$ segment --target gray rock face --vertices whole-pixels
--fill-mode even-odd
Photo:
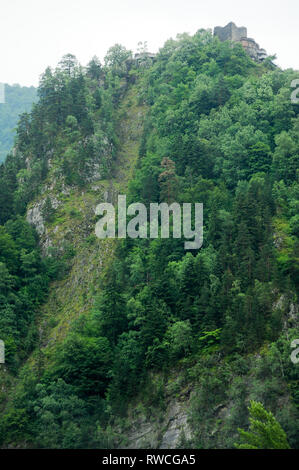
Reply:
[[[28,210],[27,215],[27,219],[28,223],[29,223],[35,227],[39,235],[40,235],[44,234],[45,230],[45,226],[41,211],[42,209],[42,203],[38,203],[32,208]]]
[[[46,227],[46,222],[43,215],[43,209],[45,205],[46,199],[42,199],[34,204],[31,208],[27,210],[27,214],[26,218],[29,224],[33,225],[41,238],[40,243],[43,253],[46,254],[48,250],[52,245],[52,242],[49,236],[48,230]],[[51,195],[50,198],[51,206],[54,210],[58,208],[61,204],[57,197]]]
[[[188,423],[188,407],[189,399],[183,398],[185,399],[171,399],[168,405],[162,420],[146,418],[144,415],[139,416],[132,420],[130,429],[126,432],[127,442],[126,448],[137,448],[174,449],[179,447],[183,436],[187,440],[191,439],[191,430]]]
[[[168,412],[168,425],[164,434],[161,441],[160,449],[168,449],[177,448],[181,439],[183,433],[186,439],[191,439],[191,431],[187,421],[188,415],[183,403],[175,402],[170,405]]]
[[[283,321],[284,329],[287,330],[291,324],[293,327],[298,326],[299,322],[299,304],[292,301],[285,296],[287,295],[281,295],[278,299],[273,305],[273,310],[274,310],[278,309],[283,311],[284,313]]]

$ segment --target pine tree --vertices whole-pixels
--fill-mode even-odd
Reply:
[[[238,429],[242,443],[234,445],[240,449],[290,449],[285,432],[280,425],[271,412],[266,411],[262,404],[251,400],[249,410],[250,415],[249,419],[250,423],[249,432],[242,429]]]

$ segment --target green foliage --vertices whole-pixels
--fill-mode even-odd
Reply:
[[[200,350],[201,350],[203,354],[207,354],[215,352],[219,349],[219,345],[220,335],[221,329],[217,329],[217,330],[205,332],[204,333],[199,339],[200,343]]]
[[[74,392],[74,388],[66,384],[61,378],[57,382],[53,382],[49,385],[37,384],[34,399],[30,404],[31,412],[34,412],[34,426],[33,430],[38,448],[75,448],[82,447],[87,441],[88,428],[86,424],[87,411],[86,405],[82,399],[78,398]]]
[[[108,374],[111,361],[111,349],[107,338],[81,336],[76,333],[68,337],[57,352],[56,364],[51,374],[55,377],[63,377],[65,382],[74,386],[78,394],[83,395],[103,395],[106,389],[108,381]]]
[[[236,444],[236,448],[251,449],[289,449],[290,447],[287,441],[286,434],[271,412],[266,411],[262,404],[251,400],[249,411],[250,415],[249,419],[250,423],[249,432],[239,428],[242,444]]]
[[[0,163],[4,161],[6,157],[13,145],[15,135],[15,131],[19,118],[22,113],[29,112],[34,102],[37,102],[37,90],[33,87],[22,87],[19,85],[9,85],[5,84],[5,103],[0,103]]]
[[[56,269],[51,269],[47,259],[42,259],[38,245],[36,232],[22,217],[7,221],[6,226],[0,226],[0,335],[6,346],[6,363],[15,373],[19,362],[35,347],[37,340],[37,335],[34,327],[35,315],[39,306],[45,301],[47,294],[49,281],[56,277]]]

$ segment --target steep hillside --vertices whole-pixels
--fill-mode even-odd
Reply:
[[[6,365],[1,368],[1,407],[0,442],[2,447],[65,448],[179,448],[233,448],[239,441],[238,428],[248,429],[248,407],[251,400],[259,402],[274,415],[286,433],[287,445],[298,448],[298,365],[290,361],[291,341],[298,337],[298,283],[299,279],[298,202],[299,107],[290,102],[290,84],[296,72],[276,69],[270,60],[258,65],[250,59],[239,44],[222,43],[202,29],[193,36],[183,35],[167,42],[156,57],[145,55],[137,61],[119,44],[109,50],[103,67],[95,57],[84,70],[70,54],[64,57],[55,71],[47,69],[40,82],[38,105],[19,121],[15,151],[0,168],[0,268],[3,274],[0,289],[0,336],[7,347]],[[95,233],[97,203],[106,201],[116,204],[118,194],[126,194],[128,203],[141,202],[148,208],[151,202],[204,203],[204,243],[200,249],[185,250],[183,238],[97,239]]]
[[[144,112],[144,106],[138,106],[136,90],[132,87],[126,94],[120,105],[115,119],[119,146],[111,172],[111,179],[102,179],[96,174],[91,183],[80,189],[74,188],[63,189],[55,187],[55,182],[50,169],[42,197],[31,203],[27,210],[27,220],[39,229],[41,246],[45,252],[57,247],[64,249],[71,247],[71,252],[67,275],[61,280],[55,282],[51,286],[47,302],[42,306],[40,314],[40,323],[41,343],[56,347],[58,341],[66,336],[69,325],[82,314],[88,313],[93,305],[95,295],[100,292],[103,273],[113,259],[116,241],[111,239],[99,240],[94,233],[94,228],[96,219],[95,208],[101,202],[117,202],[117,195],[125,193],[138,157],[138,144],[143,126]],[[48,199],[55,212],[50,223],[44,220],[42,208]],[[65,247],[66,239],[69,246]]]

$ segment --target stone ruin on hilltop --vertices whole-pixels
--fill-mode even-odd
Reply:
[[[261,62],[267,58],[267,54],[265,49],[260,48],[260,46],[256,43],[254,39],[247,37],[247,27],[238,27],[232,22],[223,27],[218,26],[214,28],[214,36],[217,36],[221,42],[228,40],[234,42],[240,43],[246,51],[251,58],[257,62]]]

